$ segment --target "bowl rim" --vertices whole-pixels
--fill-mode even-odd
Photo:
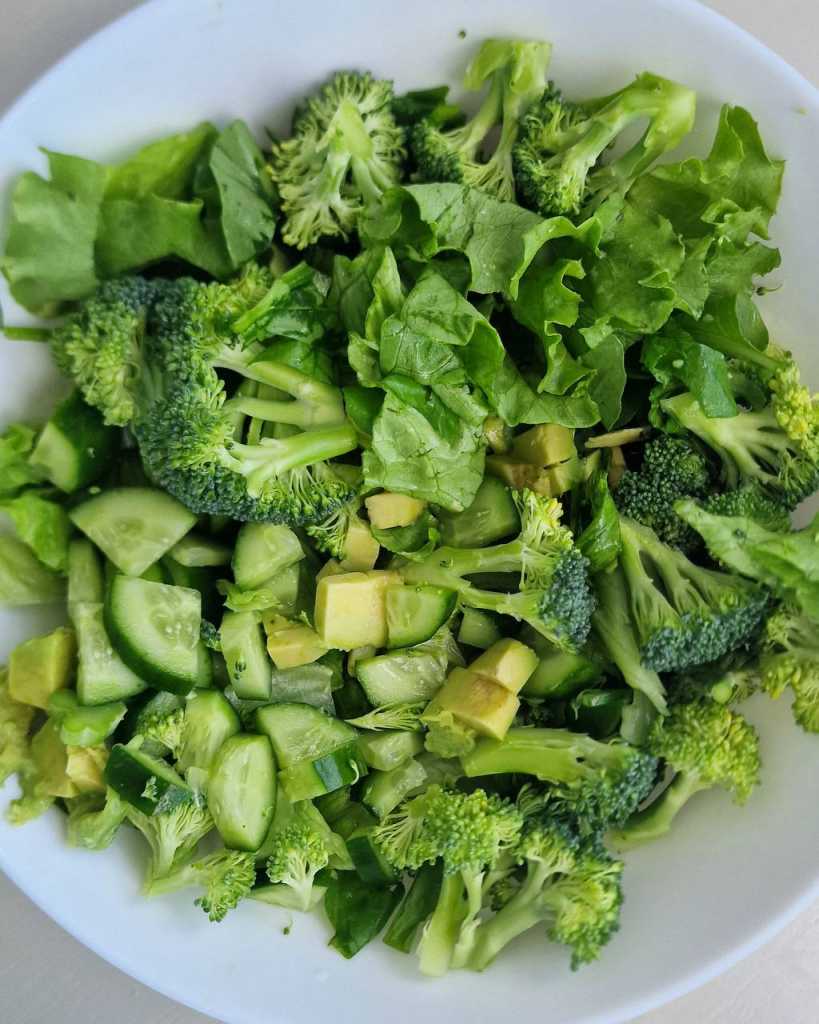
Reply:
[[[741,942],[701,967],[684,973],[675,983],[649,987],[622,1007],[616,1020],[609,1011],[584,1018],[582,1024],[623,1024],[683,997],[724,973],[769,942],[799,915],[819,899],[819,869],[818,865],[814,879],[803,891],[786,902],[778,912]],[[168,981],[151,979],[149,970],[138,963],[107,949],[90,934],[86,935],[82,920],[72,919],[70,913],[40,901],[26,885],[14,859],[6,857],[0,847],[0,870],[33,904],[75,940],[122,973],[171,1000],[207,1016],[212,1012],[206,1003],[197,1001],[195,993],[178,990]],[[789,79],[792,86],[799,89],[805,103],[819,112],[819,88],[786,60],[750,32],[701,0],[644,0],[648,6],[669,8],[705,29],[718,30],[749,50],[774,73]],[[160,5],[167,6],[170,0],[142,0],[136,7],[106,23],[57,59],[38,75],[4,108],[0,108],[0,125],[16,116],[20,107],[38,93],[75,58],[106,47],[109,40],[143,19],[152,19]]]

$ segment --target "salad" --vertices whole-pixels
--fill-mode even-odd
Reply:
[[[208,123],[149,144],[116,165],[48,151],[48,178],[27,171],[14,184],[2,269],[14,299],[43,324],[4,328],[9,343],[45,341],[69,386],[47,422],[9,424],[0,439],[0,602],[63,607],[68,624],[18,644],[0,675],[0,780],[18,778],[7,819],[19,825],[57,806],[71,846],[102,852],[126,829],[144,837],[146,897],[187,889],[212,922],[254,900],[288,912],[324,909],[334,950],[349,958],[378,937],[435,977],[454,969],[483,970],[528,930],[564,947],[573,968],[596,959],[617,929],[630,847],[669,841],[706,791],[721,788],[743,804],[761,781],[758,736],[741,709],[751,695],[790,696],[797,727],[819,733],[819,520],[795,530],[790,516],[819,486],[819,410],[791,356],[772,342],[755,301],[781,257],[766,240],[784,176],[746,109],[723,106],[709,154],[677,160],[672,152],[695,124],[695,93],[648,71],[604,98],[567,98],[548,77],[548,43],[490,38],[474,52],[463,85],[477,97],[467,114],[442,85],[396,95],[389,80],[340,71],[295,111],[290,135],[260,146],[242,120],[221,130]]]

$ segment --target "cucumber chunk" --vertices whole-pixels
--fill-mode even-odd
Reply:
[[[310,705],[295,703],[278,703],[259,708],[256,713],[256,724],[258,731],[268,736],[272,744],[279,766],[283,769],[306,760],[314,760],[357,741],[357,731],[344,722],[329,716]]]
[[[244,590],[257,588],[286,568],[302,560],[305,554],[297,535],[286,526],[268,523],[246,523],[239,531],[232,563],[236,584]]]
[[[72,607],[71,613],[77,637],[78,663],[76,688],[79,701],[84,706],[106,704],[112,701],[126,700],[148,689],[146,682],[126,665],[115,650],[105,627],[103,604],[98,602],[79,602]]]
[[[397,871],[393,868],[374,842],[372,837],[373,829],[365,826],[356,830],[346,840],[347,847],[356,870],[359,876],[363,881],[376,886],[394,884],[399,876]]]
[[[274,755],[268,737],[257,735],[235,735],[225,741],[214,759],[208,789],[208,806],[223,842],[229,848],[248,851],[257,851],[265,840],[275,811],[277,787]]]
[[[111,750],[104,772],[105,782],[130,804],[147,815],[152,815],[163,797],[174,787],[189,791],[187,784],[168,764],[145,753],[134,747],[117,744]]]
[[[386,607],[388,644],[389,648],[411,647],[427,640],[450,618],[455,609],[457,597],[455,592],[446,588],[431,586],[398,585],[388,587],[386,591]]]
[[[177,764],[180,772],[185,772],[192,767],[209,771],[217,754],[224,742],[240,732],[240,722],[236,712],[222,693],[215,690],[206,690],[191,695],[186,704],[182,745]]]
[[[427,774],[423,766],[417,760],[411,759],[398,767],[386,772],[376,771],[370,774],[363,786],[360,800],[380,819],[384,818],[412,792],[426,783]]]
[[[216,567],[229,565],[231,560],[231,548],[206,536],[192,532],[183,537],[169,552],[169,556],[181,565],[188,568]]]
[[[424,749],[423,736],[418,732],[392,731],[373,733],[362,733],[359,737],[359,747],[366,763],[372,768],[381,771],[388,771],[401,765]]]
[[[495,616],[487,612],[470,608],[464,608],[463,616],[457,637],[458,643],[484,650],[489,648],[496,642],[501,639],[502,635]]]
[[[278,777],[283,792],[292,803],[321,796],[346,786],[354,785],[363,776],[367,774],[367,767],[355,741],[335,749],[326,754],[303,760],[281,770]]]
[[[212,677],[212,662],[200,638],[201,596],[197,591],[127,576],[116,576],[112,581],[105,606],[105,625],[115,649],[127,666],[154,688],[184,695],[197,686],[209,685]]]
[[[31,464],[42,472],[56,487],[67,493],[72,493],[98,479],[107,469],[118,445],[119,431],[106,426],[100,413],[83,401],[80,392],[76,391],[59,404],[43,429],[30,457]]]
[[[73,621],[73,609],[76,604],[89,602],[102,604],[104,598],[105,586],[101,561],[92,543],[84,538],[75,538],[70,542],[68,556],[68,584],[67,599],[69,614]]]
[[[130,576],[139,576],[163,556],[191,530],[197,518],[179,502],[160,490],[141,487],[124,487],[106,491],[79,504],[69,514],[74,525],[95,543],[120,571]]]
[[[254,612],[225,612],[220,629],[222,653],[227,665],[229,677],[237,696],[247,700],[267,700],[271,691],[272,667],[263,639],[262,631]]]
[[[355,667],[356,675],[370,703],[375,707],[399,702],[428,700],[439,690],[445,678],[447,669],[446,658],[439,653],[421,649],[404,649],[360,660]]]
[[[466,548],[486,546],[519,533],[520,519],[511,491],[496,477],[486,476],[480,486],[471,505],[460,514],[442,513],[439,520],[442,545]]]

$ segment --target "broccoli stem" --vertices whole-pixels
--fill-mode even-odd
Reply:
[[[148,897],[154,897],[173,892],[201,884],[202,876],[200,870],[192,864],[186,864],[181,867],[162,876],[155,875],[145,880],[142,892]]]
[[[623,828],[612,833],[612,840],[618,848],[624,849],[656,839],[668,833],[676,816],[691,797],[697,793],[710,787],[692,773],[678,773],[661,795],[646,808],[633,815]]]
[[[423,931],[418,950],[420,971],[430,977],[442,977],[449,969],[460,929],[465,915],[465,906],[463,896],[464,886],[460,873],[444,876],[439,897],[434,910]]]
[[[5,336],[7,340],[22,341],[47,342],[51,339],[53,332],[51,329],[35,327],[16,326],[4,326],[0,325],[0,332]]]
[[[302,401],[279,401],[242,396],[230,400],[225,405],[225,410],[240,413],[258,420],[295,425],[306,429],[310,427],[341,424],[345,422],[345,415],[342,405],[317,405]]]
[[[504,906],[491,918],[480,925],[476,932],[473,948],[466,965],[470,969],[481,972],[490,965],[502,949],[515,938],[542,922],[548,915],[537,899],[553,870],[545,864],[528,862],[526,878],[520,888]]]
[[[462,758],[462,764],[467,778],[498,774],[517,773],[533,775],[542,781],[571,784],[585,777],[589,772],[586,764],[595,764],[601,767],[616,766],[626,748],[606,745],[581,734],[561,729],[539,728],[511,729],[504,740],[482,739],[471,752]]]
[[[324,461],[354,450],[358,443],[354,427],[346,424],[299,433],[283,439],[263,438],[255,445],[235,443],[223,457],[228,468],[245,475],[249,493],[260,493],[265,483],[289,470]]]

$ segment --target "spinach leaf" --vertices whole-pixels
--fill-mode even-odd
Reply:
[[[439,896],[443,875],[442,861],[438,860],[433,864],[426,864],[418,871],[401,903],[384,937],[384,943],[401,952],[407,953],[411,952],[418,929],[434,910]]]
[[[621,548],[621,542],[618,511],[610,492],[605,474],[601,472],[595,475],[588,485],[587,493],[592,509],[592,518],[577,540],[577,547],[589,561],[592,572],[599,572],[607,569],[618,559]]]
[[[652,399],[655,403],[678,383],[695,395],[707,416],[714,418],[735,416],[738,410],[733,396],[726,357],[720,352],[694,341],[688,333],[675,323],[669,322],[661,333],[646,339],[642,351],[642,363],[661,386],[652,392]]]

